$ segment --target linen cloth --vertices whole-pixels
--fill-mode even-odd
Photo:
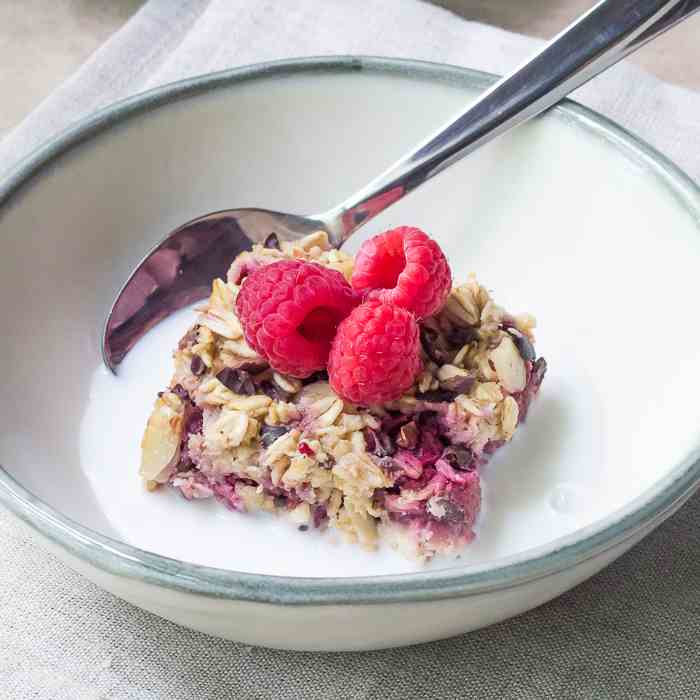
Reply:
[[[174,625],[119,600],[79,576],[29,541],[27,527],[0,509],[0,699],[96,700],[103,698],[150,700],[203,700],[229,698],[423,698],[689,698],[700,698],[700,498],[696,497],[638,546],[596,577],[541,608],[499,625],[449,640],[403,649],[346,654],[298,653],[261,649],[215,639]],[[414,0],[149,0],[135,16],[0,144],[0,176],[46,139],[81,117],[116,100],[163,83],[209,71],[278,58],[330,54],[364,54],[407,57],[445,62],[501,73],[511,69],[541,43],[536,40],[460,19],[448,11]],[[659,81],[631,65],[621,64],[579,91],[576,98],[623,124],[666,153],[696,179],[700,178],[700,94]]]

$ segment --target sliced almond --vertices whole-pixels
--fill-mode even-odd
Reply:
[[[213,439],[225,449],[237,447],[243,442],[248,432],[249,418],[247,414],[241,411],[226,408],[221,411],[216,423],[212,426],[211,433],[206,439],[208,443]]]
[[[443,313],[447,314],[447,317],[462,325],[471,325],[478,323],[479,317],[474,318],[473,310],[465,308],[461,300],[455,296],[449,296],[443,308]]]
[[[519,408],[517,403],[512,396],[507,396],[502,406],[501,422],[501,426],[503,434],[505,440],[510,440],[515,432],[518,423],[519,413]]]
[[[302,482],[306,481],[316,461],[304,455],[298,455],[293,458],[289,467],[282,477],[282,483],[288,488],[300,485]]]
[[[460,393],[467,393],[473,383],[473,378],[467,370],[455,366],[451,364],[441,366],[437,373],[438,382],[442,388]]]
[[[227,403],[227,407],[248,413],[252,413],[258,411],[263,411],[263,416],[266,412],[272,401],[271,397],[261,394],[257,394],[250,396],[245,396],[236,394],[232,394],[232,396]]]
[[[289,394],[295,394],[301,390],[302,386],[302,382],[298,379],[290,377],[287,377],[276,372],[273,372],[273,380],[276,385]]]
[[[253,361],[257,363],[262,363],[262,359],[246,342],[243,338],[235,340],[227,340],[222,346],[222,351],[227,352],[236,357]]]
[[[314,232],[295,242],[295,246],[307,252],[316,247],[320,248],[322,250],[328,250],[330,246],[328,235],[325,231],[321,230]]]
[[[322,399],[330,397],[333,399],[337,398],[327,381],[317,381],[303,387],[298,398],[300,403],[305,406],[309,406],[317,402]],[[331,406],[329,401],[326,407]]]
[[[480,318],[480,307],[472,286],[466,284],[454,289],[451,294],[450,298],[457,301],[462,310],[459,314],[454,313],[454,306],[452,307],[453,311],[453,315],[457,315],[459,319],[464,321],[469,325],[474,325],[478,323]]]
[[[227,283],[220,279],[214,279],[212,286],[212,293],[198,320],[198,322],[217,334],[230,339],[242,338],[243,334],[242,328],[234,312],[234,303],[235,299],[233,290]]]
[[[318,417],[317,422],[321,427],[325,427],[333,425],[335,421],[342,412],[343,410],[343,401],[339,399],[335,399],[327,409]]]
[[[513,341],[510,336],[504,335],[496,348],[490,352],[489,356],[500,382],[509,393],[515,393],[521,391],[525,388],[526,380],[526,370],[525,365]]]
[[[471,394],[471,398],[484,403],[497,403],[503,399],[503,395],[500,387],[497,382],[478,382],[473,388]]]
[[[273,510],[272,501],[271,497],[266,498],[265,494],[257,491],[256,487],[238,482],[235,486],[236,493],[242,501],[247,512],[254,512],[260,510]]]
[[[465,411],[475,416],[480,417],[484,414],[482,407],[473,400],[465,396],[461,395],[454,399],[458,405]]]
[[[364,437],[360,431],[351,433],[350,440],[352,447],[352,451],[358,454],[364,454],[366,451],[366,446]]]
[[[141,444],[142,453],[141,457],[140,474],[145,481],[155,481],[163,484],[167,479],[167,472],[179,459],[183,425],[184,405],[179,397],[171,392],[165,392],[156,402],[152,413],[148,420],[145,432]]]

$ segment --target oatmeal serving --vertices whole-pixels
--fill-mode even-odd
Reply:
[[[274,234],[232,262],[226,280],[214,280],[210,297],[174,352],[175,370],[169,387],[159,394],[142,440],[141,476],[150,490],[169,485],[189,500],[213,497],[233,511],[282,513],[301,530],[333,528],[368,549],[383,540],[412,557],[427,559],[438,553],[456,553],[474,538],[474,525],[481,506],[480,469],[524,421],[546,371],[546,363],[534,350],[534,319],[529,315],[514,316],[501,309],[474,277],[454,286],[448,262],[438,244],[417,228],[400,227],[366,240],[355,258],[330,246],[324,231],[293,242],[280,242]]]

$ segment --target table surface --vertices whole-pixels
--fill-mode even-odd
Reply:
[[[0,5],[0,105],[0,138],[11,129],[62,81],[67,77],[141,6],[144,0],[112,0],[108,3],[91,0],[58,0],[48,3],[44,0],[4,0]],[[575,17],[593,4],[593,0],[451,0],[434,0],[435,4],[448,8],[466,18],[483,22],[533,36],[548,37],[553,35]],[[700,63],[697,59],[697,36],[700,26],[700,14],[640,50],[632,59],[664,80],[700,90]]]

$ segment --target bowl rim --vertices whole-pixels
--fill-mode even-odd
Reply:
[[[242,572],[194,564],[151,553],[92,530],[67,517],[27,490],[0,465],[0,502],[47,540],[85,563],[111,574],[178,591],[225,599],[284,605],[368,604],[445,599],[510,588],[560,572],[599,555],[659,524],[688,498],[700,483],[700,445],[696,445],[680,462],[634,500],[592,524],[540,546],[489,562],[414,573],[342,578],[322,578],[279,576]],[[254,80],[318,72],[329,73],[370,72],[437,81],[463,87],[486,88],[497,79],[491,74],[451,65],[412,60],[363,56],[336,56],[291,59],[262,63],[193,77],[161,86],[115,103],[84,118],[45,142],[22,160],[0,181],[0,212],[18,189],[32,179],[43,167],[66,152],[117,123],[184,98]],[[651,146],[607,118],[567,98],[551,111],[608,143],[621,154],[637,162],[677,199],[696,221],[700,221],[700,189],[682,170]]]

